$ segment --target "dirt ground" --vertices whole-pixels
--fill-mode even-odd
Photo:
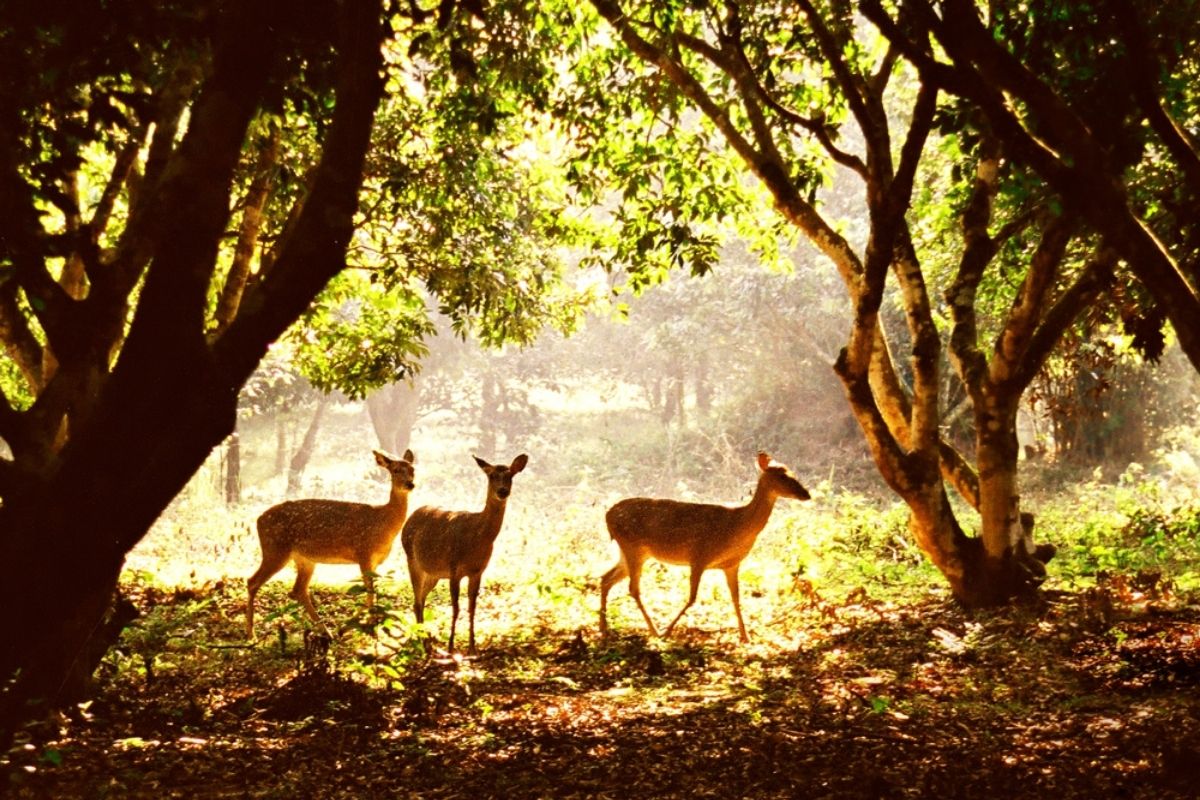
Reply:
[[[604,641],[592,630],[566,631],[534,625],[504,639],[490,638],[476,657],[412,657],[401,665],[342,658],[319,642],[267,642],[253,650],[216,645],[174,649],[149,676],[125,668],[108,677],[86,711],[32,728],[5,761],[7,792],[14,798],[178,797],[182,798],[541,797],[1034,798],[1194,798],[1200,790],[1200,605],[1139,590],[1130,579],[1117,579],[1088,593],[1051,595],[1043,605],[1002,613],[968,614],[939,598],[899,607],[858,598],[835,607],[817,600],[792,624],[793,639],[740,646],[729,632],[685,627],[666,643],[626,628]],[[237,598],[216,589],[215,610]]]

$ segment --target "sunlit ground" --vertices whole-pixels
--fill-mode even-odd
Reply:
[[[295,572],[287,566],[258,595],[256,642],[244,638],[245,579],[260,563],[254,519],[284,496],[284,477],[271,475],[272,430],[244,428],[243,502],[227,507],[220,493],[220,456],[215,456],[128,558],[124,587],[144,613],[100,668],[98,697],[82,714],[44,729],[16,752],[17,797],[164,796],[330,797],[633,796],[923,797],[991,794],[1009,797],[1189,797],[1190,751],[1200,737],[1195,688],[1200,671],[1197,535],[1185,459],[1083,482],[1065,494],[1048,475],[1044,494],[1035,474],[1027,495],[1039,510],[1039,536],[1059,544],[1042,606],[968,615],[950,602],[944,581],[908,540],[904,509],[886,497],[853,492],[795,462],[790,465],[814,494],[810,503],[782,500],[741,569],[742,609],[752,641],[742,645],[722,574],[706,574],[699,595],[669,640],[651,638],[624,582],[609,594],[609,639],[598,632],[598,579],[617,559],[603,523],[605,509],[623,496],[641,493],[732,503],[747,501],[757,474],[751,460],[678,461],[673,472],[648,473],[634,451],[659,455],[636,417],[600,423],[600,407],[586,436],[556,433],[552,415],[540,435],[480,455],[498,463],[528,452],[531,465],[518,476],[478,603],[475,655],[468,655],[465,591],[455,653],[448,653],[449,595],[444,582],[429,596],[424,630],[413,621],[407,572],[399,542],[380,570],[378,609],[368,616],[356,566],[318,565],[313,585],[322,624],[313,626],[287,595]],[[306,474],[301,495],[382,503],[388,488],[370,453],[375,444],[360,407],[337,406]],[[456,421],[442,415],[417,430],[417,485],[409,504],[480,509],[486,482]],[[650,562],[641,582],[644,601],[661,630],[687,600],[687,570]],[[559,407],[565,417],[581,413],[576,397]]]

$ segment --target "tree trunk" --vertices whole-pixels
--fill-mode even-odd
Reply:
[[[226,446],[225,459],[224,494],[226,505],[233,506],[241,502],[240,490],[241,486],[241,480],[240,469],[241,465],[240,438],[236,430],[228,439]]]
[[[275,455],[272,475],[278,475],[283,472],[287,464],[289,451],[288,440],[288,430],[286,414],[283,409],[278,409],[274,415],[275,425]]]
[[[480,450],[491,458],[495,453],[497,442],[498,417],[500,408],[500,394],[502,390],[495,376],[491,371],[486,371],[481,384],[481,404],[479,416]]]
[[[213,26],[219,35],[210,82],[192,108],[189,127],[152,198],[156,215],[140,248],[153,251],[116,364],[100,383],[85,418],[71,427],[69,440],[47,468],[7,487],[0,509],[0,560],[5,572],[0,585],[0,750],[6,749],[8,735],[32,713],[62,703],[75,665],[88,662],[87,645],[108,609],[124,558],[219,444],[235,431],[238,391],[273,342],[345,264],[374,114],[382,93],[382,8],[369,0],[350,0],[337,6],[337,102],[322,145],[320,175],[306,203],[305,214],[284,246],[270,282],[259,283],[226,333],[210,344],[205,338],[205,321],[212,276],[228,217],[232,177],[251,117],[258,110],[271,68],[277,8],[247,4],[231,6],[233,17]],[[126,317],[119,269],[102,273],[116,282],[90,296],[118,301],[92,310]],[[100,352],[59,350],[60,375],[97,354],[106,368],[110,350]],[[89,342],[88,313],[71,313],[72,344]],[[3,421],[11,430],[17,426],[11,415]]]
[[[215,376],[203,378],[201,362],[178,359],[172,378],[150,372],[122,381],[115,377],[92,425],[72,438],[65,449],[61,468],[43,484],[7,500],[0,510],[0,559],[7,567],[0,593],[0,675],[20,673],[0,704],[0,728],[27,715],[29,701],[62,702],[68,677],[112,599],[124,557],[211,452],[233,430],[237,392],[222,388]]]
[[[394,383],[367,396],[366,403],[369,417],[380,447],[400,455],[410,447],[412,434],[419,414],[421,390],[417,377],[407,381]]]
[[[293,497],[299,490],[302,476],[315,448],[315,444],[322,420],[330,400],[330,395],[324,395],[318,402],[300,445],[293,455],[289,463],[286,496]]]

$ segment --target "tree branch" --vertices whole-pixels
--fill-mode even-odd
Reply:
[[[40,391],[43,385],[42,356],[42,347],[29,327],[28,323],[17,302],[17,285],[15,281],[10,280],[0,283],[0,338],[8,355],[20,370],[31,393],[35,395]]]
[[[380,6],[369,0],[349,0],[341,6],[338,74],[334,115],[325,140],[312,189],[291,233],[283,244],[269,273],[244,294],[238,316],[212,346],[217,365],[232,386],[240,385],[264,356],[268,346],[299,316],[325,284],[345,266],[345,250],[350,241],[374,115],[383,91],[381,44],[383,40]]]
[[[1048,290],[1057,275],[1068,245],[1078,226],[1078,219],[1070,214],[1062,214],[1050,221],[1044,229],[1037,249],[1031,259],[1030,265],[1010,311],[1006,322],[997,339],[989,368],[991,382],[995,385],[1002,385],[1006,383],[1022,358],[1040,318]]]
[[[1063,333],[1083,310],[1089,306],[1114,280],[1113,270],[1118,260],[1116,251],[1105,245],[1091,260],[1078,279],[1047,312],[1031,337],[1019,361],[1015,366],[1010,379],[1015,386],[1027,387],[1041,368],[1053,348],[1061,339]]]
[[[715,65],[728,73],[742,87],[743,95],[752,94],[784,121],[808,131],[831,157],[835,161],[852,170],[865,179],[866,175],[866,166],[860,158],[837,147],[830,135],[824,115],[814,118],[806,117],[786,107],[766,89],[758,77],[745,53],[740,36],[732,37],[731,45],[736,48],[736,53],[730,58],[704,40],[683,32],[674,34],[685,47],[707,58]]]
[[[700,83],[677,61],[639,35],[633,28],[629,18],[615,0],[591,0],[592,4],[632,52],[646,62],[656,67],[714,124],[737,154],[773,195],[777,207],[788,221],[800,228],[821,251],[833,261],[847,286],[856,288],[862,280],[862,264],[846,239],[824,220],[814,207],[803,199],[788,176],[788,172],[779,155],[760,152],[741,133],[725,111],[713,101]]]
[[[243,216],[230,268],[219,296],[215,313],[215,328],[209,334],[210,341],[215,340],[233,322],[250,274],[250,266],[261,228],[262,212],[267,202],[278,156],[280,140],[280,129],[273,125],[270,133],[260,145],[253,178],[247,192],[243,212]]]
[[[1132,74],[1134,95],[1147,119],[1182,170],[1192,198],[1193,207],[1200,202],[1200,158],[1195,140],[1171,117],[1160,101],[1155,60],[1140,15],[1128,0],[1114,0],[1116,17],[1123,32]]]

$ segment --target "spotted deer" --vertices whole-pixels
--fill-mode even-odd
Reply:
[[[768,454],[760,452],[756,458],[760,474],[753,497],[746,505],[736,507],[684,502],[667,499],[629,498],[615,504],[606,513],[607,528],[620,550],[619,560],[600,580],[600,631],[606,635],[608,630],[606,613],[608,593],[615,584],[628,577],[629,589],[653,636],[658,632],[640,597],[640,578],[645,560],[652,557],[663,563],[690,566],[690,591],[688,601],[662,635],[669,636],[675,625],[696,599],[701,577],[706,570],[719,569],[724,572],[737,619],[741,642],[749,641],[740,608],[738,573],[740,564],[750,551],[769,518],[778,497],[810,500],[810,494],[784,466],[772,463]]]
[[[404,526],[401,539],[407,558],[414,599],[414,611],[417,622],[423,624],[425,600],[432,588],[443,578],[449,580],[452,614],[448,647],[453,652],[459,608],[460,581],[465,577],[468,581],[469,649],[475,653],[474,618],[482,574],[489,562],[495,541],[502,526],[513,477],[527,467],[528,455],[520,454],[508,465],[493,465],[475,456],[475,461],[487,477],[487,494],[483,510],[478,512],[450,511],[427,506],[416,510]]]
[[[256,521],[262,552],[262,564],[248,580],[248,603],[246,615],[246,631],[249,638],[254,638],[254,607],[256,594],[264,583],[291,561],[295,563],[297,574],[290,596],[302,604],[309,617],[316,622],[318,618],[308,586],[317,563],[347,563],[359,565],[367,592],[367,607],[374,604],[373,572],[389,555],[393,542],[405,522],[409,494],[414,487],[414,454],[408,449],[400,461],[373,450],[377,464],[389,472],[391,480],[390,496],[387,503],[381,506],[325,499],[305,499],[281,503],[268,509]]]

